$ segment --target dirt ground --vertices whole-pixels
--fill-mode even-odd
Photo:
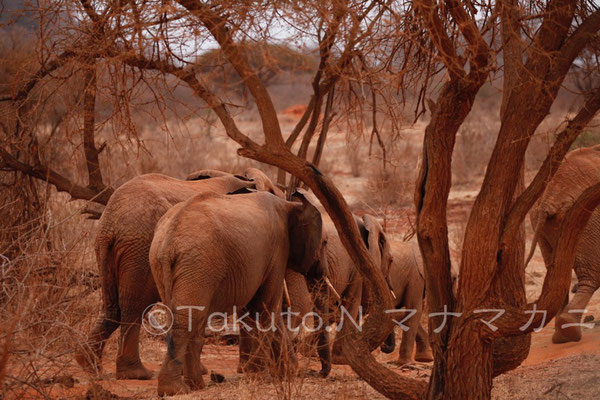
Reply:
[[[522,366],[496,379],[494,383],[493,399],[600,399],[600,323],[592,329],[585,329],[582,342],[554,345],[550,341],[554,326],[550,324],[540,332],[533,334],[532,346],[529,356]],[[303,376],[286,385],[279,381],[252,380],[236,373],[238,351],[237,346],[229,346],[210,344],[204,347],[203,360],[209,369],[225,375],[225,382],[220,384],[207,381],[207,388],[200,394],[207,399],[280,399],[286,393],[297,399],[311,399],[316,397],[324,399],[384,399],[346,366],[335,366],[327,379],[307,376],[309,370],[318,371],[320,363],[315,359],[299,358]],[[72,377],[74,381],[68,379],[53,385],[50,398],[92,398],[111,399],[122,398],[143,399],[156,397],[156,381],[116,380],[114,375],[116,347],[115,339],[111,339],[103,362],[104,372],[99,380],[85,375],[75,366],[62,372],[65,377]],[[158,372],[165,348],[160,339],[145,337],[142,346],[142,357],[147,367]],[[425,380],[429,377],[431,364],[417,363],[402,368],[387,364],[396,373]],[[593,316],[600,316],[600,296],[596,295],[588,309]],[[378,349],[375,353],[379,362],[386,363],[395,359],[398,354],[383,354]],[[184,396],[175,396],[178,400],[197,398],[197,393]],[[25,398],[40,398],[37,394],[31,393]]]
[[[557,345],[551,343],[553,328],[552,322],[540,332],[534,333],[530,354],[521,367],[496,379],[494,383],[493,399],[600,399],[600,292],[593,297],[586,315],[592,315],[597,322],[593,329],[584,329],[582,342]],[[236,374],[238,346],[207,344],[201,357],[208,368],[225,376],[225,383],[207,382],[208,387],[202,392],[175,398],[180,399],[204,398],[209,399],[269,399],[282,398],[305,399],[379,399],[383,398],[346,366],[335,366],[327,379],[309,376],[308,371],[319,371],[319,360],[300,357],[301,376],[288,383],[252,379]],[[115,360],[118,335],[114,334],[107,344],[103,361],[103,374],[99,377],[86,376],[72,361],[45,389],[49,392],[48,398],[86,398],[115,399],[120,398],[143,399],[156,397],[156,381],[115,380]],[[359,213],[381,211],[370,208],[364,201],[366,176],[354,177],[348,173],[349,168],[342,154],[345,145],[344,134],[332,135],[327,154],[334,154],[338,161],[329,163],[329,172],[355,212]],[[460,241],[469,209],[476,195],[477,182],[470,185],[454,188],[450,197],[449,221],[452,256],[457,259],[461,250],[456,245]],[[385,210],[388,234],[395,240],[401,240],[410,229],[415,217],[408,204],[404,207],[394,207]],[[159,369],[166,348],[161,339],[144,333],[142,338],[141,351],[142,359],[147,367],[156,373]],[[535,299],[541,289],[545,271],[541,256],[538,250],[527,270],[527,293],[530,300]],[[431,364],[416,363],[402,368],[387,364],[396,373],[425,380],[429,377]],[[417,126],[413,131],[408,131],[404,140],[419,144],[421,127]],[[397,350],[392,354],[383,354],[378,350],[374,353],[380,362],[387,363],[397,358]],[[23,398],[40,398],[40,394],[30,389]],[[531,238],[531,230],[528,226],[528,237]]]
[[[557,345],[551,343],[553,328],[552,322],[539,332],[534,334],[530,354],[521,367],[496,379],[494,383],[493,399],[600,399],[600,293],[596,293],[589,306],[587,315],[595,316],[596,324],[593,329],[584,329],[583,338],[580,342]],[[209,344],[204,347],[202,358],[208,368],[225,375],[225,382],[220,384],[207,381],[208,387],[201,393],[204,399],[268,399],[283,398],[285,393],[293,398],[354,399],[379,399],[383,398],[346,366],[335,366],[327,379],[309,376],[308,370],[319,371],[319,360],[300,357],[302,376],[287,384],[277,381],[254,380],[236,373],[238,350],[237,346]],[[51,398],[127,398],[141,399],[156,397],[156,380],[144,381],[129,380],[119,381],[115,379],[116,334],[108,343],[103,363],[104,372],[100,379],[93,379],[80,371],[75,365],[63,371],[65,379],[51,386]],[[142,340],[141,354],[146,366],[156,372],[160,367],[165,348],[160,338],[145,334]],[[527,291],[530,299],[534,299],[541,287],[544,275],[544,266],[538,250],[527,270]],[[450,219],[452,227],[464,219],[474,195],[467,189],[452,195]],[[431,364],[416,363],[402,368],[387,364],[395,373],[426,380],[430,373]],[[383,354],[378,350],[374,353],[380,362],[387,363],[397,358],[397,350],[392,354]],[[196,398],[197,393],[185,396],[175,396],[179,399]],[[40,396],[31,392],[30,399]]]

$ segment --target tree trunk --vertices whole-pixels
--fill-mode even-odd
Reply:
[[[443,399],[447,400],[482,399],[489,399],[492,387],[492,371],[493,367],[492,344],[490,340],[481,337],[481,322],[477,319],[465,320],[461,318],[458,323],[453,324],[447,355],[447,366],[445,380],[446,385],[444,389]]]

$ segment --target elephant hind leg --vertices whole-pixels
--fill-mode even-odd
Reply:
[[[203,343],[203,331],[198,332],[197,326],[204,326],[204,322],[206,318],[205,314],[193,312],[191,316],[187,309],[176,310],[173,306],[174,319],[172,327],[167,336],[167,351],[158,376],[158,396],[169,396],[188,393],[192,390],[188,384],[190,382],[195,390],[204,388],[204,384],[201,372],[195,363],[199,360],[201,354],[191,354],[197,350],[201,351]],[[189,329],[190,318],[195,324]]]
[[[193,390],[199,390],[204,388],[205,386],[202,375],[207,374],[207,370],[203,365],[200,360],[204,342],[204,338],[202,332],[204,332],[204,326],[194,332],[192,337],[189,342],[185,356],[185,360],[183,372],[186,384]]]
[[[592,296],[596,288],[583,284],[579,284],[578,289],[572,299],[568,304],[556,318],[555,325],[555,331],[552,338],[553,343],[558,344],[558,343],[575,342],[580,341],[582,336],[581,327],[581,321],[584,311]]]
[[[127,270],[127,274],[123,272],[119,287],[119,301],[121,312],[121,339],[119,345],[119,353],[117,359],[117,379],[152,379],[152,374],[141,362],[139,351],[139,338],[142,318],[146,308],[160,300],[147,260],[147,255],[143,262],[138,259],[122,265],[122,270]],[[135,268],[125,268],[137,261]]]
[[[100,372],[101,368],[101,358],[104,346],[106,341],[119,326],[119,313],[118,308],[112,312],[105,312],[96,322],[86,342],[82,344],[82,349],[76,354],[75,359],[78,364],[86,371],[92,373]]]

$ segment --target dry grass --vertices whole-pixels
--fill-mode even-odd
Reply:
[[[81,224],[78,209],[74,204],[65,204],[65,196],[57,196],[46,204],[38,219],[31,222],[26,241],[21,242],[17,252],[12,252],[10,258],[3,254],[0,264],[2,285],[0,316],[6,323],[2,330],[6,372],[2,392],[7,397],[21,398],[25,393],[35,392],[38,396],[47,397],[49,388],[54,382],[70,380],[63,372],[72,365],[71,355],[81,338],[80,322],[96,314],[99,297],[95,291],[98,287],[98,280],[93,271],[90,239],[88,230],[91,224]]]
[[[97,270],[92,249],[95,222],[87,220],[78,213],[86,205],[82,202],[69,202],[67,197],[35,183],[29,186],[15,184],[2,187],[0,213],[0,278],[2,285],[0,296],[0,317],[5,322],[0,329],[0,350],[5,358],[0,357],[0,369],[5,362],[5,376],[1,392],[4,398],[36,397],[54,398],[56,387],[80,387],[72,397],[82,396],[90,385],[97,382],[110,389],[114,382],[114,359],[118,334],[113,335],[108,344],[104,366],[109,372],[100,377],[87,377],[72,362],[72,355],[100,310]],[[139,142],[104,130],[98,137],[109,144],[102,155],[107,181],[116,186],[140,173],[157,172],[183,178],[191,171],[208,168],[239,172],[249,166],[259,166],[274,178],[276,170],[236,156],[236,146],[224,136],[223,129],[199,118],[188,120],[185,124],[170,122],[164,127],[147,125],[140,131]],[[421,131],[388,152],[388,163],[384,171],[379,152],[368,158],[368,147],[364,140],[348,144],[345,133],[333,129],[325,151],[321,169],[335,180],[355,206],[386,218],[406,218],[399,210],[412,210],[413,184],[420,148]],[[324,381],[301,374],[266,381],[230,373],[225,384],[210,384],[202,395],[208,398],[223,399],[305,399],[317,397],[331,399],[382,398],[347,368],[334,370],[332,378]],[[483,113],[472,116],[459,131],[453,167],[453,183],[471,187],[481,179],[498,128],[497,117]],[[45,153],[52,166],[62,171],[73,171],[83,162],[77,152],[68,153],[58,145]],[[142,360],[156,370],[166,349],[161,338],[142,334]],[[534,168],[547,150],[547,138],[553,136],[550,120],[535,138],[528,155],[528,168]],[[466,219],[451,222],[450,239],[453,261],[459,260]],[[235,366],[237,362],[237,350],[211,345],[207,355],[207,365],[221,360]],[[239,115],[240,128],[255,138],[261,132],[260,122],[250,114]],[[144,398],[155,393],[155,381],[145,386],[129,388],[123,395]],[[315,367],[316,361],[300,356],[300,371]],[[535,281],[528,282],[528,291],[539,287],[543,275],[535,269]],[[289,132],[296,120],[282,116],[283,132]],[[3,174],[3,184],[11,184],[11,177]],[[85,177],[79,174],[74,180],[85,183]],[[197,394],[177,398],[195,398]]]

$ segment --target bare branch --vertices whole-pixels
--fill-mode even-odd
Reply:
[[[556,247],[553,252],[553,259],[549,267],[543,284],[542,291],[537,301],[528,305],[526,310],[509,310],[497,322],[498,331],[489,334],[494,337],[507,336],[516,336],[528,333],[541,326],[543,321],[545,326],[555,316],[562,306],[563,297],[561,293],[567,293],[570,285],[572,267],[574,263],[579,238],[594,210],[600,203],[600,182],[585,190],[564,215]],[[535,310],[543,310],[545,314],[539,313],[532,315]]]
[[[431,0],[416,0],[415,4],[427,27],[429,35],[445,65],[448,70],[451,79],[458,79],[466,74],[459,59],[454,46],[447,33],[438,13],[438,6]]]
[[[450,12],[457,24],[463,36],[472,48],[470,59],[472,64],[472,68],[477,68],[487,67],[490,54],[490,49],[480,32],[475,22],[467,13],[460,2],[457,0],[447,0]]]
[[[96,70],[94,66],[86,70],[84,96],[84,110],[83,143],[86,162],[86,166],[88,174],[88,183],[89,187],[100,192],[104,190],[105,187],[99,161],[99,152],[95,145],[95,123],[96,85]]]
[[[563,76],[567,73],[573,62],[580,54],[581,52],[597,34],[600,29],[600,10],[597,10],[584,20],[581,24],[564,43],[556,57],[556,61],[553,71],[553,76]]]
[[[16,171],[19,171],[25,174],[47,182],[55,186],[58,191],[66,192],[72,197],[76,199],[90,200],[102,204],[106,205],[113,191],[113,188],[107,188],[102,191],[99,191],[73,183],[67,178],[47,167],[42,165],[32,166],[21,162],[8,153],[4,149],[0,148],[0,166]]]
[[[590,96],[574,118],[570,120],[565,128],[558,134],[555,142],[550,150],[538,172],[530,184],[522,194],[517,198],[508,214],[503,232],[501,236],[501,248],[506,248],[515,236],[517,230],[525,218],[527,213],[542,194],[547,184],[555,174],[562,160],[569,150],[572,144],[579,134],[595,116],[600,108],[600,87]]]
[[[218,43],[232,65],[246,84],[256,103],[261,119],[265,136],[265,144],[281,147],[285,146],[281,133],[280,127],[275,109],[270,96],[264,85],[260,80],[258,76],[250,66],[245,54],[235,42],[229,30],[226,25],[226,20],[216,13],[207,5],[196,0],[177,0],[181,5],[187,9],[201,21],[211,33]]]

